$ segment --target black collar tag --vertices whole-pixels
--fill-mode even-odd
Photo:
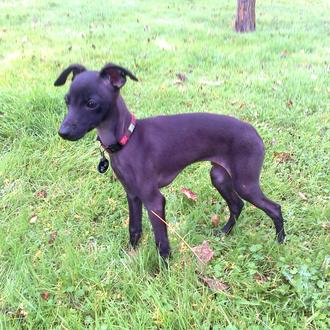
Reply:
[[[101,157],[98,165],[97,168],[99,172],[99,173],[104,174],[107,170],[109,166],[109,160],[105,157],[104,152],[104,151],[100,149],[100,153]]]

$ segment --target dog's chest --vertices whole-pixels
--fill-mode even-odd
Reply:
[[[129,172],[130,172],[125,163],[121,161],[118,157],[110,157],[111,166],[116,176],[124,187],[126,191],[129,187],[128,183],[129,181]]]

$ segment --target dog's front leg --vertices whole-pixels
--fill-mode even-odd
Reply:
[[[153,229],[156,245],[157,248],[161,257],[166,260],[170,254],[170,248],[167,231],[167,225],[161,220],[152,212],[154,212],[161,218],[165,220],[165,205],[166,201],[164,196],[158,190],[155,191],[144,199],[143,202],[147,210]]]
[[[137,245],[141,237],[142,233],[142,203],[140,199],[138,197],[127,194],[127,198],[129,209],[129,224],[130,244],[134,249]]]

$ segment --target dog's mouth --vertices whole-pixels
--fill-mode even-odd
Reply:
[[[85,134],[85,132],[77,133],[79,132],[72,132],[71,130],[64,128],[66,127],[61,127],[58,133],[64,140],[72,141],[76,141],[82,138]]]
[[[72,141],[76,141],[80,139],[81,138],[83,137],[81,136],[65,135],[64,135],[59,132],[59,135],[65,140]]]
[[[70,128],[70,129],[65,126],[61,126],[61,127],[58,132],[59,135],[65,140],[72,141],[76,141],[82,138],[89,132],[93,130],[93,127],[88,129],[87,131],[85,130],[80,132],[74,131]]]

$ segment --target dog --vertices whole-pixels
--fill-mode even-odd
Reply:
[[[229,116],[206,113],[194,113],[160,116],[137,120],[129,111],[120,93],[128,77],[135,81],[139,81],[132,72],[116,64],[108,63],[99,71],[91,71],[79,64],[72,64],[63,71],[55,82],[55,86],[64,85],[68,77],[72,73],[72,82],[68,93],[65,97],[68,112],[59,129],[59,135],[64,139],[72,141],[78,140],[91,130],[96,129],[101,144],[110,155],[111,167],[126,191],[129,211],[129,227],[130,243],[135,249],[142,235],[142,204],[147,210],[152,226],[156,243],[160,256],[166,260],[170,254],[170,248],[166,224],[160,219],[165,219],[165,199],[159,189],[170,184],[185,167],[198,161],[210,161],[212,166],[210,174],[212,184],[224,199],[230,211],[229,219],[222,229],[223,234],[228,234],[232,229],[242,210],[244,204],[242,199],[249,202],[266,213],[273,221],[278,242],[282,243],[285,238],[281,206],[265,196],[259,185],[259,179],[265,152],[264,144],[257,132],[250,124]]]

